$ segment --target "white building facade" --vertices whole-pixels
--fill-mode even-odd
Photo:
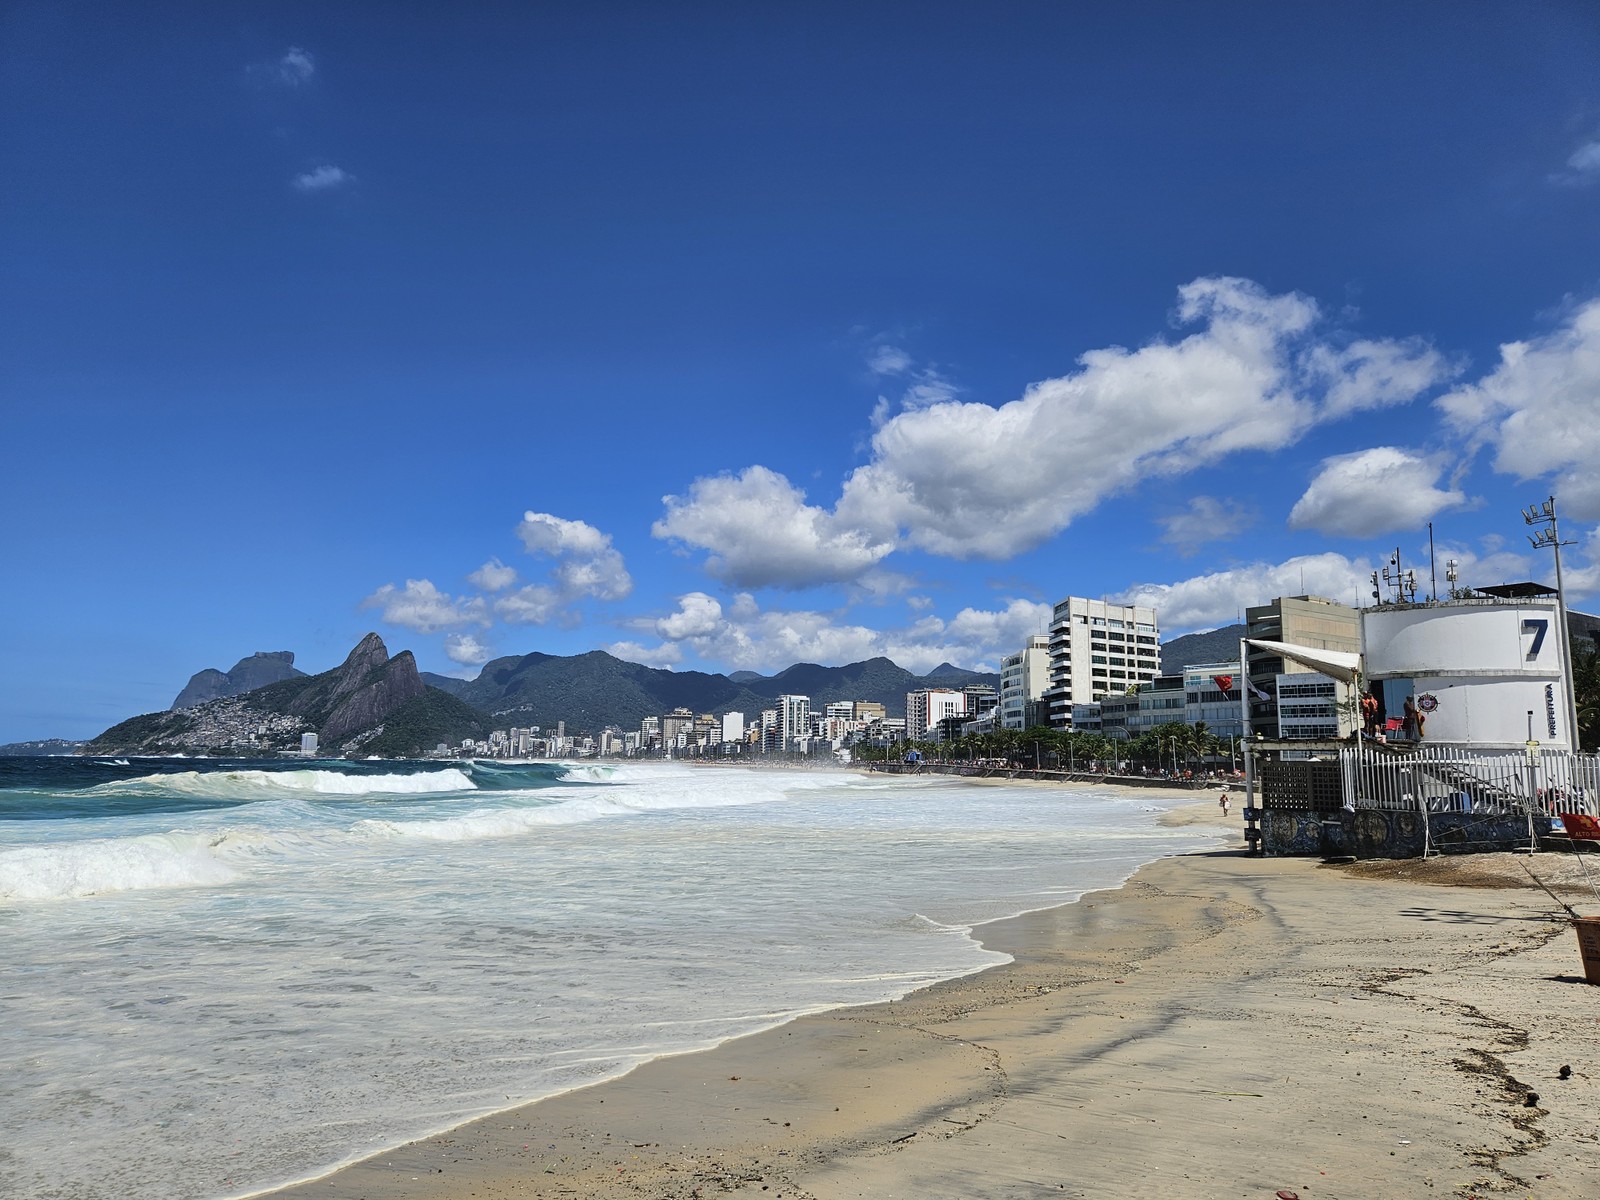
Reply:
[[[942,720],[952,716],[964,715],[966,711],[966,697],[962,692],[948,689],[925,689],[906,693],[906,730],[908,738],[918,740],[926,738]]]
[[[1042,698],[1049,684],[1050,659],[1048,635],[1033,635],[1021,652],[1006,657],[1002,662],[1001,672],[999,713],[1001,728],[1021,731],[1027,727],[1027,715],[1030,702],[1037,702]]]
[[[1122,605],[1070,596],[1055,606],[1049,636],[1049,680],[1044,695],[1052,728],[1071,729],[1073,704],[1097,701],[1106,696],[1123,694],[1133,687],[1147,684],[1159,674],[1159,629],[1154,608]]]

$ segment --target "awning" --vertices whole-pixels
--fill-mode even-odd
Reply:
[[[1246,639],[1247,645],[1288,659],[1346,683],[1352,683],[1358,677],[1361,661],[1360,654],[1322,649],[1268,640]]]

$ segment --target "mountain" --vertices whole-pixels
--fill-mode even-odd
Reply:
[[[489,714],[497,725],[534,725],[547,730],[563,720],[571,731],[595,732],[608,725],[636,729],[645,716],[658,716],[682,706],[696,713],[756,712],[774,707],[777,697],[786,694],[808,695],[815,710],[832,701],[863,700],[882,703],[891,716],[903,716],[905,693],[925,687],[967,683],[997,685],[999,677],[949,668],[939,678],[916,676],[882,657],[835,668],[800,662],[770,677],[743,671],[736,677],[698,672],[675,672],[626,662],[601,651],[571,657],[536,653],[493,660],[457,693],[461,699]]]
[[[51,738],[0,745],[0,757],[25,757],[73,754],[78,753],[85,744],[81,741],[55,738]]]
[[[209,668],[193,675],[171,705],[172,710],[190,709],[213,699],[242,694],[270,684],[293,678],[304,677],[304,673],[293,667],[294,655],[291,651],[259,652],[239,661],[228,673]]]
[[[735,683],[740,683],[752,680],[759,680],[766,677],[757,672],[749,670],[740,670],[729,673],[728,678]]]
[[[458,743],[463,737],[482,737],[488,732],[482,714],[450,694],[425,685],[408,650],[391,658],[380,636],[370,632],[339,667],[310,677],[301,673],[239,695],[218,697],[191,708],[138,716],[113,727],[88,743],[88,753],[255,752],[298,749],[302,732],[316,731],[322,753],[360,753],[407,757],[428,752],[440,742]]]
[[[1160,671],[1164,674],[1175,674],[1190,666],[1225,662],[1236,663],[1239,657],[1239,640],[1246,635],[1246,625],[1237,623],[1214,630],[1182,636],[1161,645]]]

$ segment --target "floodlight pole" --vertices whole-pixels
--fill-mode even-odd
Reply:
[[[1557,612],[1560,637],[1559,652],[1569,729],[1568,736],[1572,754],[1579,751],[1579,737],[1567,610],[1564,598],[1564,589],[1560,549],[1564,543],[1560,540],[1555,496],[1551,495],[1543,504],[1536,504],[1523,511],[1525,525],[1546,525],[1528,538],[1535,549],[1549,547],[1553,550],[1556,574]]]

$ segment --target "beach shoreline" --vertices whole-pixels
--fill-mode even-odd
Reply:
[[[1014,960],[889,1002],[822,1012],[699,1052],[654,1060],[617,1079],[507,1110],[272,1194],[276,1200],[459,1200],[502,1197],[685,1198],[728,1195],[804,1198],[1127,1194],[1131,1180],[1173,1196],[1266,1195],[1283,1188],[1304,1197],[1590,1195],[1600,1191],[1600,1138],[1591,1119],[1600,1090],[1600,992],[1583,982],[1573,935],[1545,897],[1506,874],[1463,890],[1324,867],[1305,859],[1256,859],[1228,850],[1158,859],[1118,888],[980,927],[979,940]],[[1221,812],[1193,802],[1163,817],[1169,823],[1218,822]]]

